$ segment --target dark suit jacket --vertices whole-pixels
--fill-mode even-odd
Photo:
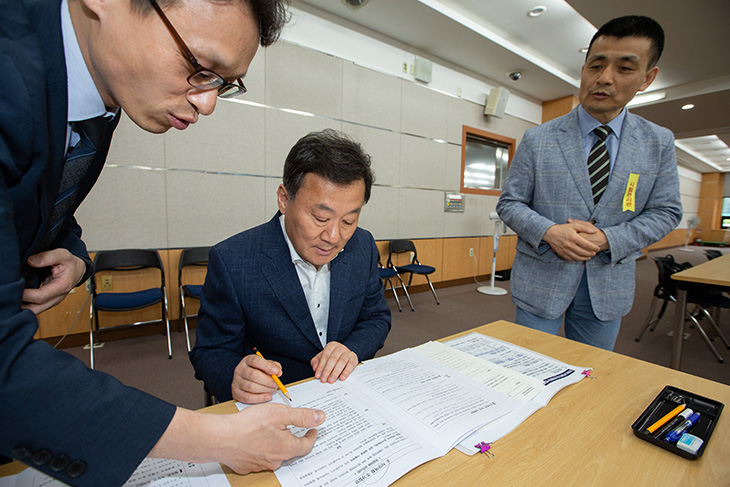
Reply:
[[[65,137],[67,124],[67,78],[60,23],[60,0],[0,0],[0,69],[4,81],[0,96],[0,395],[0,454],[17,458],[65,482],[76,485],[121,485],[162,435],[174,413],[174,406],[125,386],[106,374],[89,370],[82,362],[33,338],[39,324],[31,311],[21,309],[24,281],[21,276],[27,256],[46,249],[34,247],[56,195],[64,162]],[[81,230],[71,216],[50,248],[62,247],[88,261],[85,245],[80,238]],[[76,206],[90,190],[101,171],[109,144],[109,140],[80,185]],[[62,464],[64,454],[74,468],[54,472],[48,463],[37,465],[28,456],[46,450]],[[68,474],[85,468],[85,473],[73,478]]]
[[[280,362],[283,370],[282,382],[287,383],[313,376],[309,361],[323,349],[317,334],[277,213],[269,222],[234,236],[214,246],[210,251],[207,275],[203,289],[196,333],[196,344],[190,356],[198,378],[204,381],[209,390],[221,401],[232,399],[231,386],[234,369],[243,357],[252,353],[256,346],[267,359]],[[343,343],[362,360],[370,359],[383,345],[390,328],[390,311],[384,297],[383,285],[377,269],[378,250],[370,233],[358,227],[344,249],[331,263],[330,301],[327,340]]]

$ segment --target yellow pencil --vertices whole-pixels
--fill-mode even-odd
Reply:
[[[656,430],[662,426],[675,416],[681,412],[686,406],[683,404],[679,405],[673,410],[657,421],[648,428],[647,429],[650,434],[653,434]]]
[[[292,400],[287,390],[280,380],[277,376],[272,374],[271,376],[274,381],[283,394],[291,401],[293,401]],[[263,358],[264,358],[262,354],[255,348],[254,347],[254,352],[259,356]]]

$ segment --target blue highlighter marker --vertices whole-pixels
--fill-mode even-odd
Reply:
[[[686,430],[693,426],[698,420],[701,414],[697,413],[693,413],[689,418],[666,435],[665,441],[672,443],[677,442],[682,436]]]

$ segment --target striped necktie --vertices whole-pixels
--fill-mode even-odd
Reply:
[[[607,186],[609,177],[610,161],[606,144],[606,140],[611,131],[610,126],[602,125],[592,131],[597,137],[597,141],[590,150],[587,163],[594,203],[594,205],[598,204],[601,197]]]
[[[110,119],[99,116],[95,118],[78,122],[71,122],[72,129],[80,135],[80,140],[67,154],[57,195],[46,224],[43,235],[34,248],[46,250],[61,230],[70,210],[76,201],[78,187],[88,170],[96,155],[97,148],[102,142],[110,125]]]

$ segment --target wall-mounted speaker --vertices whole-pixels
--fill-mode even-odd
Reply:
[[[498,87],[492,89],[489,94],[487,101],[485,105],[484,115],[490,116],[494,116],[499,118],[503,118],[506,105],[510,95],[510,93],[505,87]]]
[[[415,71],[414,76],[416,80],[426,83],[430,83],[432,79],[432,62],[422,57],[416,56],[415,59]]]

